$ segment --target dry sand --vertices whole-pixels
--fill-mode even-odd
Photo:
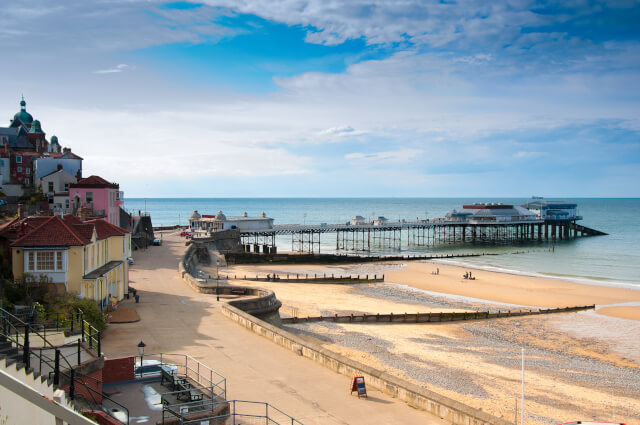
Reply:
[[[521,347],[526,347],[527,424],[550,424],[578,420],[623,421],[629,424],[639,424],[640,410],[640,335],[639,311],[640,291],[623,288],[585,285],[556,280],[471,269],[477,280],[465,280],[461,276],[470,269],[433,263],[411,262],[403,263],[362,264],[345,266],[279,265],[236,266],[224,270],[232,274],[302,273],[333,274],[385,274],[385,283],[340,285],[275,283],[238,281],[237,283],[267,287],[274,290],[283,304],[283,313],[301,316],[321,313],[362,312],[366,313],[467,310],[515,306],[558,307],[595,304],[603,307],[596,311],[459,323],[421,325],[401,324],[339,324],[328,322],[291,325],[289,329],[330,349],[505,419],[513,420],[520,393]],[[431,275],[438,267],[440,275]]]

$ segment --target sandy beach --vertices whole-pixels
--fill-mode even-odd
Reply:
[[[520,393],[521,348],[525,346],[527,369],[527,424],[549,424],[581,420],[613,421],[611,411],[617,412],[614,419],[635,425],[640,414],[640,343],[637,339],[640,329],[638,306],[640,291],[625,288],[587,285],[545,278],[524,276],[425,262],[392,262],[372,264],[334,265],[241,265],[224,268],[223,273],[242,275],[291,274],[385,274],[385,282],[377,284],[349,284],[341,285],[238,281],[232,283],[265,287],[274,290],[283,304],[281,314],[299,316],[340,313],[459,311],[529,307],[547,308],[595,304],[598,309],[583,312],[482,321],[425,325],[399,324],[395,325],[341,324],[328,322],[287,325],[287,329],[314,340],[327,348],[508,420],[514,420],[515,402]],[[461,276],[470,269],[476,280],[467,280]]]

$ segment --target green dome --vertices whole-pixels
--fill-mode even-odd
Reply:
[[[50,144],[51,143],[53,145],[57,145],[59,144],[58,139],[58,137],[54,135],[51,138]]]
[[[21,111],[15,114],[14,117],[14,121],[17,120],[23,124],[29,125],[33,123],[33,118],[31,114],[29,114],[26,110],[26,103],[23,98],[20,103],[21,109]]]
[[[29,131],[29,133],[42,133],[41,125],[39,120],[34,120]]]

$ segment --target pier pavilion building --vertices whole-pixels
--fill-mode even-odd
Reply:
[[[558,201],[538,200],[539,201],[530,202],[523,205],[522,206],[538,216],[537,217],[546,221],[546,222],[569,221],[581,220],[582,216],[578,215],[578,207],[576,203],[570,203],[562,201]]]
[[[215,215],[201,215],[196,209],[189,219],[189,226],[192,231],[216,232],[224,230],[237,229],[241,231],[264,231],[273,229],[273,225],[274,219],[266,216],[264,212],[257,217],[251,217],[245,212],[240,216],[226,216],[221,210]]]

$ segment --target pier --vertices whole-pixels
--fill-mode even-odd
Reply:
[[[258,252],[269,253],[276,250],[276,236],[291,236],[291,250],[295,252],[319,253],[323,235],[335,234],[335,251],[369,251],[377,249],[393,249],[400,250],[415,247],[431,247],[443,244],[487,243],[496,244],[506,244],[530,241],[563,240],[586,236],[605,235],[605,233],[580,225],[572,221],[554,221],[539,219],[500,222],[491,220],[483,221],[479,220],[469,221],[439,219],[431,221],[403,222],[387,223],[383,225],[365,224],[278,225],[274,225],[272,229],[256,230],[240,230],[240,238],[246,252]]]

